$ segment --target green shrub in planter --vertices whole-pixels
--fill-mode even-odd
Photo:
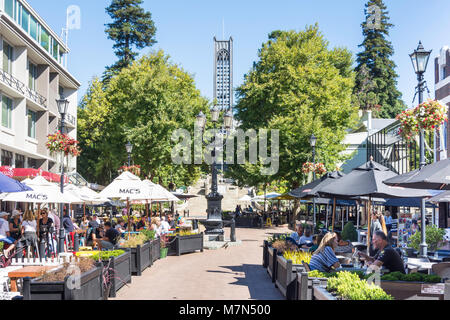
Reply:
[[[358,238],[358,235],[355,227],[353,223],[352,222],[348,222],[344,227],[342,232],[341,235],[343,240],[346,241],[356,242]]]
[[[430,251],[436,251],[440,242],[444,241],[444,237],[446,233],[444,229],[440,229],[433,225],[428,225],[430,226],[427,226],[425,231],[426,235],[426,242]],[[419,231],[413,235],[409,238],[410,244],[411,247],[418,251],[420,250],[421,236],[421,232]]]
[[[91,256],[89,257],[92,259],[98,261],[98,260],[107,261],[112,257],[117,257],[125,253],[125,251],[123,250],[116,250],[112,251],[104,251],[95,253]]]
[[[405,281],[416,282],[435,283],[439,283],[441,282],[441,278],[439,276],[435,275],[430,275],[419,273],[404,274],[400,272],[393,272],[382,276],[380,280],[387,281]]]
[[[144,230],[140,232],[141,234],[145,235],[145,236],[148,242],[149,241],[154,240],[156,235],[156,232],[153,230]]]

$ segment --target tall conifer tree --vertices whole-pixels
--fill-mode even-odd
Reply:
[[[110,39],[115,42],[113,47],[116,55],[119,59],[115,64],[107,68],[104,75],[104,80],[108,81],[113,75],[131,64],[139,53],[132,50],[149,47],[156,43],[155,36],[156,32],[156,28],[149,12],[144,10],[141,6],[143,0],[112,0],[110,6],[106,8],[106,12],[109,14],[113,22],[105,25],[107,27],[105,31]]]
[[[362,92],[364,84],[361,76],[361,72],[366,72],[363,66],[367,67],[371,79],[374,83],[372,91],[376,97],[381,108],[377,115],[383,118],[393,118],[407,107],[402,100],[402,95],[397,89],[397,80],[398,76],[395,70],[396,64],[390,59],[394,53],[393,47],[390,41],[386,40],[389,36],[389,31],[394,25],[389,22],[388,12],[383,0],[369,0],[365,7],[366,21],[362,23],[364,42],[360,45],[364,50],[357,54],[357,65],[356,69],[357,75],[356,83],[354,93]]]

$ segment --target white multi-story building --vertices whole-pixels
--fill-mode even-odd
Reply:
[[[77,138],[77,91],[81,84],[66,69],[62,63],[64,55],[69,51],[65,44],[25,0],[0,0],[0,97],[1,101],[0,128],[0,150],[1,154],[0,167],[23,168],[32,168],[55,173],[60,172],[60,165],[58,157],[49,153],[46,147],[47,136],[54,133],[59,129],[60,119],[56,100],[63,96],[70,102],[65,121],[66,133],[73,138]],[[68,171],[76,170],[76,158],[71,158],[68,164]]]

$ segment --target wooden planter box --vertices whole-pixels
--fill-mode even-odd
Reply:
[[[270,247],[268,247],[268,262],[267,271],[272,280],[273,283],[275,283],[276,278],[277,258],[277,249]]]
[[[434,285],[435,283],[412,282],[406,281],[381,281],[380,287],[388,294],[392,295],[395,300],[404,300],[410,298],[414,296],[427,297],[434,297],[440,300],[444,300],[444,294],[421,294],[423,284]]]
[[[158,238],[151,241],[150,242],[150,265],[154,265],[152,264],[159,259],[160,259],[160,239]]]
[[[293,265],[291,260],[287,260],[282,256],[277,256],[277,266],[275,274],[275,285],[287,300],[296,300],[296,288],[297,272],[307,271],[302,265]]]
[[[131,255],[131,267],[132,275],[141,276],[143,271],[150,266],[150,242],[145,242],[142,246],[138,245],[137,247],[133,248],[125,248],[119,247],[118,249],[129,251]]]
[[[269,244],[267,240],[264,240],[263,245],[263,264],[262,264],[264,268],[267,268],[268,266],[268,250]]]
[[[110,261],[109,268],[108,273],[109,271],[109,276],[111,280],[111,284],[110,288],[109,297],[116,297],[117,291],[123,287],[127,283],[131,283],[132,279],[131,258],[131,251],[126,251],[125,253],[117,257],[112,257]],[[106,266],[107,268],[108,262],[103,262],[105,268]]]
[[[326,289],[318,286],[314,286],[312,290],[313,290],[313,300],[337,300],[336,297],[335,297],[329,293]]]
[[[69,279],[69,274],[64,281],[56,282],[38,282],[40,278],[36,279],[24,278],[23,292],[24,300],[104,300],[103,283],[103,278],[102,274],[103,268],[103,263],[98,263],[95,268],[82,274],[81,273],[80,285],[80,289],[73,289],[69,288],[74,285],[69,282],[73,279]]]
[[[326,286],[327,284],[327,278],[311,278],[309,277],[307,272],[306,271],[297,273],[296,290],[296,299],[299,300],[313,300],[313,281],[318,281],[320,284],[320,286]]]
[[[174,254],[178,256],[185,253],[192,253],[198,250],[203,251],[203,247],[204,237],[203,233],[199,234],[186,236],[176,236],[175,241],[170,244],[169,254]]]

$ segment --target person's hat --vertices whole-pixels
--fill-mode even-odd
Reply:
[[[12,213],[12,217],[20,216],[21,214],[18,210],[14,210]]]
[[[0,212],[0,217],[3,217],[8,216],[10,215],[6,212]]]

